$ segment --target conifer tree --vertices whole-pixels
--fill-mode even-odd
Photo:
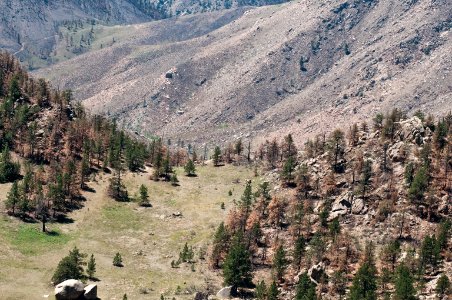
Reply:
[[[274,280],[270,286],[269,286],[267,294],[267,300],[278,300],[278,298],[279,292],[275,281]]]
[[[184,168],[184,170],[187,176],[196,176],[196,168],[194,162],[190,159],[189,159],[186,164]]]
[[[313,283],[306,272],[299,276],[299,279],[296,290],[295,300],[317,300],[316,291],[316,287],[315,283]]]
[[[445,295],[449,295],[451,286],[449,278],[444,274],[442,274],[438,280],[437,282],[436,289],[435,289],[437,293],[440,297],[443,297]]]
[[[81,181],[80,180],[81,186],[82,187],[80,188],[85,189],[86,185],[87,177],[88,176],[90,172],[90,168],[88,155],[87,151],[84,151],[82,159],[81,170],[80,168],[81,177],[80,175]]]
[[[120,253],[119,252],[115,254],[113,261],[113,266],[120,267],[124,266],[123,265],[122,261],[122,257]]]
[[[361,187],[362,195],[363,199],[365,198],[368,187],[370,185],[370,181],[372,174],[372,161],[370,160],[366,160],[364,163],[362,171],[360,183]]]
[[[408,194],[411,200],[414,202],[422,200],[426,191],[428,187],[428,174],[427,170],[425,166],[423,166],[419,168],[414,177],[411,185],[408,191]]]
[[[10,152],[6,144],[0,156],[0,183],[4,183],[13,181],[18,177],[20,170],[20,165],[11,161],[11,157]]]
[[[299,272],[301,266],[301,262],[304,255],[306,251],[305,249],[306,245],[306,241],[304,237],[303,236],[299,236],[295,242],[295,246],[293,256],[293,262]]]
[[[266,181],[265,181],[259,185],[258,195],[261,199],[263,205],[261,213],[262,217],[266,212],[266,210],[271,200],[270,189],[269,183]]]
[[[38,182],[37,188],[36,199],[36,204],[37,202],[36,209],[36,214],[41,218],[42,226],[42,232],[46,232],[46,225],[48,213],[48,208],[45,202],[44,197],[42,186],[42,184]]]
[[[219,146],[216,146],[214,150],[213,159],[214,166],[219,166],[221,154],[221,150]]]
[[[395,284],[395,289],[394,300],[414,300],[418,298],[415,296],[416,292],[413,285],[414,281],[409,269],[405,264],[401,264],[396,271],[396,276],[394,286]]]
[[[24,220],[27,214],[27,213],[31,211],[31,206],[29,200],[27,196],[27,189],[25,185],[25,183],[24,181],[19,189],[20,195],[20,199],[18,205],[22,220],[23,218]]]
[[[366,247],[364,260],[361,265],[353,280],[349,295],[349,300],[377,300],[376,291],[377,287],[376,278],[377,270],[374,263],[373,254],[373,246],[370,244],[366,246]]]
[[[333,219],[329,226],[329,230],[331,235],[332,236],[334,241],[335,241],[337,237],[340,233],[341,228],[340,227],[339,219],[336,217],[337,218]]]
[[[18,205],[20,200],[20,196],[18,183],[16,180],[12,185],[7,197],[5,205],[6,205],[6,208],[12,210],[13,216],[15,213],[15,209]]]
[[[148,189],[143,183],[140,187],[139,192],[139,205],[142,206],[147,207],[145,206],[150,206],[148,191]]]
[[[329,139],[328,144],[330,156],[331,161],[332,159],[332,164],[333,170],[337,173],[341,172],[343,167],[339,165],[339,160],[342,159],[345,149],[344,132],[339,129],[335,129],[332,133]]]
[[[436,238],[435,235],[430,236],[428,234],[424,239],[422,243],[419,256],[420,264],[419,271],[425,271],[429,267],[435,269],[438,265],[441,257],[440,253],[441,251],[441,247]]]
[[[95,259],[93,254],[92,254],[88,262],[86,272],[88,276],[88,278],[93,279],[96,271],[96,264]]]
[[[392,273],[393,271],[394,273],[396,263],[401,252],[401,247],[400,243],[397,239],[388,243],[388,245],[383,248],[382,259],[391,266]]]
[[[282,172],[282,176],[285,180],[288,185],[292,184],[294,177],[293,173],[295,169],[295,161],[293,157],[291,155],[286,161],[284,164]]]
[[[70,279],[82,279],[84,270],[82,269],[85,264],[84,260],[87,255],[80,252],[76,246],[74,249],[70,251],[68,256],[64,257],[59,263],[52,278],[53,283],[56,285],[61,282]]]
[[[212,253],[211,258],[213,267],[218,267],[222,254],[225,250],[227,243],[229,239],[229,235],[226,228],[224,224],[224,222],[222,222],[217,229],[215,234],[214,237]]]
[[[245,189],[238,204],[240,209],[243,214],[243,218],[241,223],[241,227],[243,231],[245,228],[245,223],[248,218],[254,199],[254,194],[253,196],[251,182],[249,179],[246,183]]]
[[[177,186],[179,185],[179,181],[176,173],[174,172],[171,176],[170,180],[172,185],[173,186]]]
[[[448,242],[450,234],[450,232],[452,224],[450,220],[448,219],[446,219],[439,224],[439,230],[437,242],[441,250],[442,250],[446,249]]]
[[[292,135],[293,134],[288,134],[288,135],[284,137],[284,142],[282,146],[282,152],[285,159],[292,157],[295,161],[297,153],[297,149],[294,142]]]
[[[252,280],[252,267],[250,258],[250,254],[245,245],[243,239],[243,235],[240,231],[234,238],[234,239],[224,262],[223,268],[224,284],[232,286],[234,291],[239,287],[245,287],[250,285]]]
[[[258,300],[267,300],[267,288],[265,283],[263,280],[257,284],[255,290],[255,298]]]
[[[282,245],[280,245],[277,249],[274,255],[273,262],[273,267],[275,274],[276,279],[279,281],[283,280],[284,275],[288,262],[286,257],[286,253]]]

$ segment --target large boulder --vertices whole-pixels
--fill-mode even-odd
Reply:
[[[349,210],[352,206],[352,202],[354,196],[352,192],[347,192],[347,193],[338,198],[333,202],[331,212],[328,219],[330,221],[341,215],[346,215]]]
[[[55,298],[58,300],[73,300],[77,299],[84,294],[84,285],[81,281],[73,279],[69,279],[57,285],[55,289]]]
[[[353,201],[351,210],[353,214],[365,214],[368,210],[366,205],[365,204],[363,199],[359,198],[355,199]]]
[[[216,295],[217,298],[222,299],[231,299],[232,287],[233,286],[229,286],[221,289]]]
[[[406,155],[405,147],[405,143],[401,141],[392,145],[388,150],[388,154],[389,158],[396,162],[400,162],[404,160]]]
[[[94,300],[98,299],[97,294],[97,285],[95,284],[90,284],[84,288],[84,298],[87,300]]]
[[[406,120],[404,120],[399,123],[400,127],[400,131],[398,133],[400,140],[404,141],[408,141],[415,142],[418,140],[422,140],[422,138],[425,134],[425,129],[423,124],[421,120],[416,116],[413,117]]]
[[[325,264],[322,262],[319,263],[311,267],[308,271],[308,275],[310,276],[311,280],[318,284],[323,276],[326,276],[325,271]]]
[[[194,296],[194,300],[208,300],[208,294],[207,294],[200,292],[196,292]]]

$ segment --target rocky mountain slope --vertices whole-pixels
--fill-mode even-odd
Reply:
[[[293,132],[296,139],[330,128],[369,118],[379,111],[388,111],[395,106],[409,113],[421,108],[428,113],[443,114],[452,109],[450,79],[450,51],[451,4],[447,1],[319,1],[301,0],[280,5],[241,10],[234,10],[178,18],[126,27],[104,28],[100,34],[104,40],[116,38],[113,44],[41,70],[37,74],[48,77],[56,86],[74,89],[77,98],[94,112],[117,117],[126,127],[139,131],[195,142],[210,140],[220,143],[234,137],[243,136],[259,137],[266,133]]]
[[[66,1],[44,0],[34,0],[25,2],[13,0],[0,1],[0,10],[2,14],[0,21],[0,47],[8,50],[17,56],[31,69],[50,64],[62,59],[60,51],[56,45],[65,40],[68,51],[74,54],[84,53],[90,45],[90,41],[86,41],[86,37],[74,36],[74,32],[85,27],[93,28],[98,24],[111,25],[140,23],[153,20],[165,19],[172,16],[199,13],[216,10],[221,10],[243,6],[255,6],[279,3],[285,0],[251,0],[247,1],[229,0],[217,1],[213,4],[210,0],[202,2],[162,0],[103,0],[99,1],[85,0],[70,0]]]
[[[439,277],[452,275],[450,234],[451,208],[451,182],[450,178],[451,158],[451,116],[435,121],[420,114],[407,120],[398,110],[384,117],[384,122],[355,124],[346,131],[337,129],[308,142],[302,149],[288,136],[263,144],[256,157],[258,165],[264,168],[264,182],[256,189],[250,184],[236,204],[228,213],[227,219],[218,228],[211,251],[210,262],[214,268],[222,268],[226,284],[247,287],[247,274],[258,285],[254,291],[254,299],[345,299],[353,300],[372,299],[450,299],[450,290],[444,294],[437,290]],[[251,268],[249,273],[240,269],[240,274],[232,278],[227,271],[235,260],[240,243],[246,248]],[[400,269],[405,267],[412,276],[411,282],[405,286],[401,285]],[[437,253],[430,266],[428,255],[434,246]],[[365,265],[370,262],[374,266],[370,274],[366,274]],[[262,292],[263,280],[268,288]],[[368,283],[373,276],[374,286]],[[246,266],[246,259],[239,262]],[[273,280],[275,288],[269,287]],[[280,296],[271,298],[270,294]],[[262,297],[263,292],[268,298]]]

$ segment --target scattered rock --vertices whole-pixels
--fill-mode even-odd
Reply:
[[[57,300],[74,300],[78,298],[82,295],[84,294],[84,285],[81,281],[73,279],[69,279],[57,285],[55,289],[55,296]]]
[[[337,198],[334,202],[332,206],[331,212],[329,217],[328,220],[332,220],[337,217],[341,215],[345,215],[352,206],[352,202],[354,196],[352,192],[347,192],[346,194],[342,196]]]
[[[208,300],[209,298],[207,294],[200,292],[196,292],[194,296],[194,300]]]
[[[365,214],[368,210],[363,200],[364,199],[359,198],[358,199],[354,199],[351,210],[353,214]]]
[[[398,135],[402,141],[406,140],[409,141],[414,142],[423,136],[424,136],[425,130],[421,120],[417,117],[415,116],[409,119],[399,122],[401,129],[398,134]]]
[[[391,146],[388,150],[388,155],[392,160],[396,162],[400,162],[403,161],[405,155],[403,147],[404,146],[404,142],[400,141]]]
[[[174,217],[182,217],[182,213],[179,211],[177,212],[173,212],[172,215]]]
[[[308,275],[310,276],[311,280],[318,284],[322,276],[326,275],[325,272],[325,264],[322,262],[319,263],[311,267],[308,271]]]
[[[84,298],[87,300],[94,300],[98,299],[97,296],[97,285],[95,284],[90,284],[84,288]]]
[[[230,287],[225,287],[220,290],[216,295],[217,298],[222,299],[230,299],[231,297],[232,286],[228,286]]]

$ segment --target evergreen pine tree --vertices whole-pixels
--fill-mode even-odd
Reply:
[[[214,236],[213,246],[211,258],[213,267],[218,267],[220,262],[221,256],[225,249],[228,241],[229,239],[229,235],[226,228],[224,224],[224,222],[222,222],[218,227],[216,232]]]
[[[405,264],[401,264],[396,271],[396,276],[394,284],[395,285],[395,289],[394,300],[414,300],[418,298],[415,296],[416,292],[413,285],[414,281],[409,269]]]
[[[273,262],[273,266],[275,274],[276,279],[280,281],[283,279],[284,273],[286,269],[288,262],[286,258],[286,254],[284,249],[282,245],[280,245],[277,249],[274,255]]]
[[[11,157],[10,152],[6,144],[0,156],[0,183],[5,183],[13,181],[19,176],[20,169],[20,165],[11,161]]]
[[[214,150],[213,159],[214,166],[219,166],[221,155],[221,150],[219,146],[216,146]]]
[[[267,288],[265,283],[263,280],[257,284],[255,290],[255,298],[258,300],[267,300]]]
[[[370,244],[366,246],[366,247],[364,260],[354,278],[350,291],[349,296],[349,300],[377,300],[376,291],[377,287],[376,278],[377,270],[374,263],[373,256],[373,246]]]
[[[306,272],[299,276],[299,279],[296,290],[295,300],[317,300],[316,293],[316,287],[315,283],[313,283]]]
[[[336,239],[340,232],[340,225],[339,220],[337,217],[333,219],[329,226],[329,229],[330,233],[333,238],[333,240],[337,240]]]
[[[306,241],[304,237],[303,236],[299,236],[296,241],[293,255],[293,262],[298,271],[300,270],[301,264],[302,259],[306,251],[305,249],[306,245]]]
[[[186,164],[184,168],[185,172],[187,176],[196,176],[196,168],[194,162],[190,159],[189,159]]]
[[[122,257],[120,253],[119,252],[115,254],[113,261],[113,265],[117,267],[122,267],[123,265],[122,261]]]
[[[410,187],[408,191],[409,198],[414,202],[422,200],[426,191],[428,187],[428,174],[427,170],[425,166],[422,166],[416,173],[414,177]]]
[[[450,282],[449,278],[444,274],[442,274],[438,280],[437,282],[436,289],[437,294],[441,297],[442,297],[449,294],[451,285]]]
[[[275,281],[274,280],[270,286],[269,286],[267,294],[267,300],[278,300],[278,298],[279,292]]]
[[[93,254],[92,254],[89,260],[87,265],[86,272],[89,278],[92,279],[94,278],[94,275],[96,271],[96,264],[95,259]]]
[[[243,236],[240,231],[234,238],[234,239],[224,262],[223,268],[224,284],[233,286],[234,290],[239,287],[245,287],[250,285],[252,280],[252,267],[250,258],[250,254],[245,245],[243,240]]]
[[[85,265],[84,259],[87,255],[80,252],[76,246],[74,249],[70,251],[68,256],[64,257],[59,263],[52,278],[53,283],[56,285],[66,280],[71,279],[83,279],[83,265]]]
[[[294,179],[294,177],[293,173],[295,169],[295,161],[293,157],[291,155],[286,161],[284,164],[282,172],[282,176],[288,185],[292,184]]]
[[[140,187],[139,192],[139,205],[145,207],[150,206],[148,191],[148,189],[143,183]]]
[[[179,181],[176,173],[174,172],[171,176],[170,181],[172,185],[173,186],[177,186],[179,185]]]
[[[20,200],[20,195],[19,190],[18,183],[16,180],[12,185],[7,197],[5,205],[6,205],[6,208],[12,210],[12,213],[15,214],[15,208],[17,207]]]

